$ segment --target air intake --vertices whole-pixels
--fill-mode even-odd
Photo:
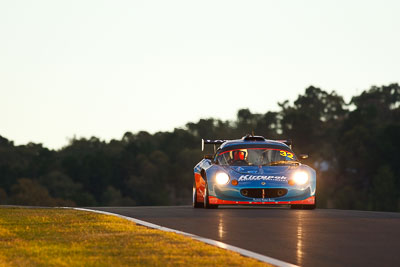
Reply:
[[[262,136],[255,136],[251,135],[247,135],[242,138],[245,141],[266,141],[266,139]]]

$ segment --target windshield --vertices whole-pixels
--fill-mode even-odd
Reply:
[[[216,159],[217,163],[221,165],[242,166],[250,166],[254,165],[258,166],[263,165],[267,166],[278,165],[294,164],[298,162],[293,152],[283,149],[261,147],[257,148],[239,148],[218,153]]]

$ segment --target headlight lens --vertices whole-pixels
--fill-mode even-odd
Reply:
[[[293,175],[293,179],[295,183],[295,184],[299,185],[303,185],[308,182],[309,178],[307,173],[303,171],[299,171],[297,172]]]
[[[221,173],[217,173],[216,176],[216,182],[221,185],[223,184],[227,184],[229,181],[229,177],[226,173],[220,172]]]

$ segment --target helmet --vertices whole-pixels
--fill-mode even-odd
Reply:
[[[243,151],[237,150],[238,151],[233,151],[233,160],[236,161],[241,160],[245,160],[245,154],[247,154]]]

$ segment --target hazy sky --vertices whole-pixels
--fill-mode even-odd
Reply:
[[[23,145],[30,141],[42,143],[51,148],[59,148],[67,144],[67,138],[96,136],[106,140],[113,138],[120,139],[126,131],[146,130],[150,132],[170,130],[205,117],[234,119],[239,108],[249,108],[253,113],[279,109],[277,103],[287,99],[293,100],[309,85],[318,86],[325,90],[335,90],[347,99],[373,85],[382,85],[400,81],[400,1],[340,1],[336,0],[326,1],[231,1],[165,1],[115,1],[66,1],[31,1],[0,1],[0,135]]]

